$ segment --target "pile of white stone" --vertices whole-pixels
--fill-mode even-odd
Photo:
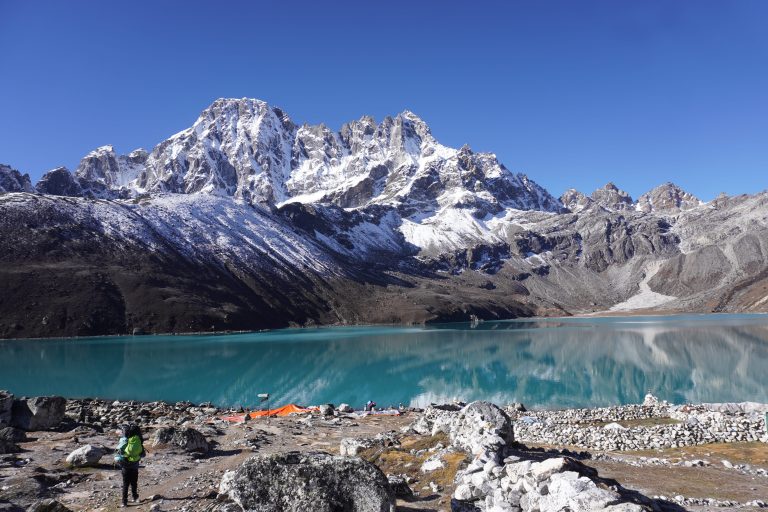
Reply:
[[[632,450],[673,448],[719,442],[731,442],[768,441],[764,416],[760,410],[747,410],[736,408],[721,408],[702,406],[675,406],[658,402],[651,405],[634,405],[593,409],[576,409],[553,411],[540,411],[520,413],[516,419],[515,430],[517,438],[523,442],[540,443],[558,445],[568,445],[600,450]],[[624,427],[619,422],[651,418],[669,418],[671,423],[643,426]]]
[[[478,510],[489,512],[583,510],[621,512],[637,512],[651,509],[651,500],[639,495],[634,496],[644,504],[631,502],[617,490],[605,486],[597,477],[595,470],[567,457],[555,457],[537,461],[523,460],[515,456],[506,456],[514,439],[511,418],[502,410],[489,402],[474,402],[462,408],[454,406],[431,406],[409,427],[417,433],[434,435],[440,432],[447,433],[453,446],[475,456],[468,467],[456,474],[457,486],[453,496],[452,510]]]

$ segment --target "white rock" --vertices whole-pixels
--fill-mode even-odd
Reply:
[[[561,458],[553,458],[547,459],[541,462],[534,463],[531,468],[531,474],[536,481],[541,481],[547,479],[555,473],[558,473],[563,471],[567,463],[565,459],[560,457]]]
[[[473,495],[470,486],[465,484],[460,484],[462,485],[457,486],[453,496],[457,500],[466,501],[472,499]]]
[[[443,460],[438,456],[434,456],[429,458],[422,464],[421,468],[421,472],[430,472],[445,467]]]
[[[66,463],[72,467],[78,467],[95,466],[105,454],[107,452],[101,448],[90,445],[85,445],[71,452],[66,458]]]

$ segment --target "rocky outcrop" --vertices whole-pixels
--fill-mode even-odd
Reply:
[[[602,188],[595,190],[591,195],[591,200],[596,204],[609,211],[620,211],[629,210],[634,208],[634,202],[630,196],[611,182],[610,182]]]
[[[420,434],[436,435],[439,431],[448,434],[453,445],[462,450],[477,456],[488,454],[493,458],[500,456],[504,447],[514,442],[513,424],[508,414],[493,403],[482,401],[475,401],[461,408],[449,406],[431,406],[427,408],[417,421],[410,425],[410,429]]]
[[[12,409],[14,398],[13,394],[9,393],[10,392],[4,390],[0,390],[0,427],[4,427],[11,424]]]
[[[560,200],[566,209],[567,209],[571,212],[576,213],[580,212],[591,207],[594,202],[590,197],[574,189],[568,189],[560,198]]]
[[[50,397],[38,397],[18,400],[14,400],[13,404],[11,425],[26,431],[32,431],[47,430],[55,427],[59,425],[65,417],[66,401],[63,397],[55,396]]]
[[[399,445],[399,435],[395,432],[386,432],[377,435],[371,438],[343,438],[340,443],[340,454],[344,456],[356,456],[361,452],[376,447],[385,448]]]
[[[36,191],[42,194],[61,196],[78,197],[83,195],[83,190],[79,182],[66,167],[59,167],[45,173],[38,183],[35,186]]]
[[[452,502],[452,510],[500,512],[508,511],[549,512],[572,510],[639,512],[653,509],[651,500],[640,495],[619,492],[623,490],[613,482],[607,482],[599,478],[595,470],[571,458],[556,457],[539,460],[525,460],[510,454],[514,440],[512,420],[505,411],[488,402],[474,402],[461,408],[453,406],[431,406],[410,426],[411,430],[424,434],[447,433],[453,446],[475,456],[467,468],[459,471],[456,476],[456,487]],[[510,410],[516,415],[526,414],[523,407],[515,405]]]
[[[388,484],[393,493],[396,498],[405,499],[413,499],[413,492],[409,485],[407,480],[405,477],[398,475],[387,475]]]
[[[85,445],[72,451],[65,459],[66,463],[71,467],[85,467],[97,465],[101,459],[108,451],[103,448],[90,445]]]
[[[0,439],[0,454],[6,454],[17,453],[21,451],[18,445],[11,441],[3,439]]]
[[[645,212],[656,212],[669,214],[691,209],[699,206],[704,203],[692,194],[690,194],[671,182],[667,182],[640,196],[637,202],[636,209]]]
[[[651,500],[640,497],[645,504],[633,503],[630,498],[622,496],[599,479],[595,470],[571,458],[556,457],[537,462],[510,457],[502,465],[486,463],[483,467],[474,462],[458,479],[458,484],[454,494],[454,507],[459,508],[463,502],[465,509],[474,508],[485,511],[555,512],[569,510],[624,512],[639,512],[653,510]]]
[[[359,458],[342,457],[321,453],[302,454],[292,453],[252,457],[236,470],[225,474],[220,485],[220,493],[239,506],[242,511],[255,510],[262,512],[303,512],[309,510],[320,512],[330,512],[344,510],[360,512],[393,512],[395,502],[386,477],[377,467]],[[215,510],[225,510],[226,505],[222,504]]]
[[[5,164],[0,164],[0,193],[21,192],[32,192],[33,190],[30,179],[28,174],[22,174],[18,171]]]
[[[72,512],[71,509],[59,502],[54,499],[49,498],[36,502],[30,506],[27,510],[27,512]]]
[[[114,148],[110,145],[97,148],[82,159],[75,173],[78,182],[82,189],[82,195],[89,197],[103,198],[126,197],[135,192],[135,183],[144,171],[148,155],[145,150],[139,149],[127,155],[116,156]]]
[[[9,441],[7,442],[17,443],[25,440],[27,436],[23,430],[13,427],[5,427],[0,429],[0,440]]]
[[[203,434],[191,427],[180,428],[172,427],[160,427],[155,432],[152,441],[152,446],[167,446],[175,448],[179,448],[187,452],[192,452],[207,453],[211,448],[210,444]]]

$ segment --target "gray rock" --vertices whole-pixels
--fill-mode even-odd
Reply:
[[[73,512],[69,508],[57,501],[53,499],[45,499],[36,502],[28,508],[27,507],[27,512]]]
[[[155,431],[152,442],[152,446],[167,445],[180,448],[187,452],[198,452],[207,453],[211,448],[210,444],[202,433],[192,428],[161,427]]]
[[[405,477],[398,475],[388,475],[387,478],[390,488],[396,498],[400,498],[407,499],[413,497],[413,492],[407,482]]]
[[[469,404],[462,409],[451,424],[450,435],[453,444],[459,448],[473,454],[478,454],[486,452],[497,452],[504,446],[514,442],[513,424],[507,413],[492,403],[483,401],[477,401]]]
[[[334,405],[332,404],[323,404],[318,407],[320,408],[319,409],[320,415],[325,417],[332,416],[334,412]]]
[[[12,408],[14,397],[10,392],[4,390],[0,390],[0,427],[4,427],[10,425],[11,421],[12,412]]]
[[[343,438],[340,443],[340,454],[344,456],[356,456],[363,450],[371,448],[375,446],[380,447],[389,447],[399,445],[399,437],[397,433],[393,431],[379,433],[374,438]]]
[[[354,410],[349,404],[343,403],[339,405],[338,410],[341,413],[349,413],[354,412]]]
[[[65,417],[66,405],[66,401],[63,397],[55,396],[50,397],[37,397],[24,400],[14,400],[12,411],[12,420],[11,425],[26,431],[33,431],[46,430],[58,426]]]
[[[14,443],[10,441],[6,440],[0,439],[0,454],[4,454],[17,453],[21,451],[19,447]]]
[[[394,512],[395,499],[386,477],[376,466],[359,458],[333,456],[325,453],[302,454],[291,451],[291,453],[252,457],[236,470],[225,474],[220,485],[220,493],[239,505],[243,511],[274,512],[302,512],[310,510],[317,512],[351,511],[360,512]]]
[[[666,212],[675,213],[694,208],[702,204],[701,200],[672,183],[667,182],[640,196],[637,202],[636,209],[645,212]]]
[[[22,174],[18,171],[4,164],[0,164],[0,193],[9,192],[33,192],[30,179],[28,174]]]
[[[91,445],[85,445],[71,452],[66,458],[66,463],[72,467],[81,467],[94,466],[98,464],[102,457],[106,454],[106,450],[100,447],[95,447]]]
[[[34,186],[38,193],[62,196],[67,196],[74,197],[81,196],[83,192],[82,188],[77,180],[69,171],[66,167],[59,167],[45,173],[38,183]]]
[[[340,455],[345,456],[356,456],[361,451],[369,448],[375,445],[374,440],[369,438],[343,438],[340,443]]]
[[[0,429],[0,440],[8,441],[14,443],[20,442],[26,440],[26,434],[23,430],[13,427],[5,427]]]

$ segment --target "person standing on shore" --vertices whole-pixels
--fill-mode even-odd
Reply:
[[[132,497],[134,502],[138,502],[139,497],[137,488],[138,484],[138,477],[139,463],[145,454],[145,450],[143,446],[143,440],[139,426],[132,423],[132,425],[122,425],[119,432],[122,436],[118,443],[115,456],[115,461],[120,464],[122,476],[122,502],[121,507],[126,507],[128,503],[128,489],[130,485]]]

